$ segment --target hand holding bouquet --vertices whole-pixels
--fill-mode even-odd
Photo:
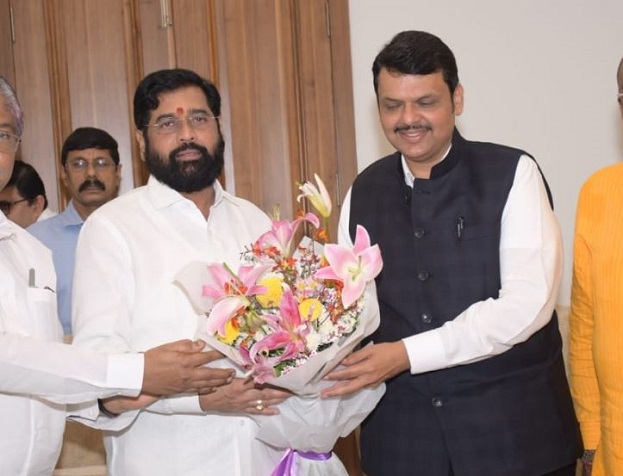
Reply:
[[[316,175],[317,188],[309,183],[299,186],[302,193],[298,199],[307,198],[324,219],[325,227],[320,227],[320,219],[313,213],[307,213],[292,221],[274,219],[270,230],[263,234],[242,253],[242,265],[235,270],[225,263],[193,265],[177,276],[186,290],[197,289],[197,279],[201,280],[201,297],[191,291],[190,298],[208,314],[206,334],[201,337],[244,369],[260,384],[266,383],[288,389],[300,396],[291,398],[280,404],[280,417],[255,417],[261,427],[258,437],[272,446],[293,448],[303,451],[329,452],[339,436],[347,436],[374,407],[384,392],[384,386],[374,389],[366,389],[347,398],[321,399],[317,397],[320,387],[327,384],[319,381],[344,358],[365,337],[378,328],[379,316],[374,280],[383,267],[378,245],[371,246],[369,235],[363,227],[358,226],[353,248],[325,242],[328,236],[326,225],[331,212],[331,203],[324,185]],[[296,239],[299,228],[305,222],[316,229],[311,238]]]

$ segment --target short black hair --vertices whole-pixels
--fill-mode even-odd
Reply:
[[[120,160],[117,141],[107,132],[101,129],[90,127],[81,127],[74,130],[65,140],[62,148],[61,157],[61,162],[64,167],[66,165],[67,157],[69,152],[77,150],[83,150],[93,148],[97,149],[108,150],[115,164],[118,165]]]
[[[173,91],[184,87],[195,86],[200,88],[205,95],[209,107],[211,111],[216,117],[220,116],[221,102],[221,97],[216,87],[213,83],[202,77],[193,71],[185,69],[166,69],[151,73],[144,78],[138,85],[135,93],[133,102],[135,127],[139,130],[144,131],[148,124],[151,116],[151,112],[159,106],[159,96],[163,93]]]
[[[44,183],[33,166],[20,160],[15,160],[12,174],[6,186],[7,187],[14,186],[21,197],[28,200],[28,203],[32,205],[37,196],[42,195],[44,198],[44,210],[48,205],[48,200],[46,195]]]
[[[452,96],[459,82],[457,65],[454,55],[450,49],[441,39],[434,35],[423,31],[410,30],[401,32],[394,36],[390,42],[386,44],[376,57],[372,66],[374,89],[378,97],[378,78],[382,67],[389,71],[407,75],[424,75],[431,74],[441,71]]]

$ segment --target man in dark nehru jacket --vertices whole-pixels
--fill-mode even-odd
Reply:
[[[328,377],[339,382],[324,396],[347,394],[386,381],[387,393],[362,427],[362,460],[367,476],[391,475],[460,476],[574,476],[576,459],[583,451],[565,373],[555,307],[562,271],[561,237],[546,185],[535,161],[524,151],[500,145],[466,141],[455,128],[455,118],[463,112],[463,94],[453,53],[439,38],[426,32],[406,31],[395,36],[376,57],[372,68],[382,130],[397,152],[372,164],[357,177],[341,211],[340,240],[351,243],[357,223],[365,226],[382,251],[385,266],[376,280],[382,321],[370,344],[344,359],[345,368],[334,372]]]

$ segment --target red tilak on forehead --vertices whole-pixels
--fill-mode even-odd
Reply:
[[[176,113],[179,117],[180,116],[184,114],[184,109],[181,107],[177,107],[176,109]]]

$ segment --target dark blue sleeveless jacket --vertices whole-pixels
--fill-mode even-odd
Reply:
[[[448,476],[448,460],[452,460],[455,476],[512,476],[539,475],[572,463],[582,450],[564,369],[557,320],[555,313],[550,323],[523,343],[500,355],[478,362],[419,375],[406,372],[388,382],[386,395],[362,428],[362,457],[367,475],[405,475]],[[466,141],[455,131],[451,151],[444,160],[433,168],[430,179],[415,179],[413,190],[405,184],[400,156],[397,152],[374,163],[358,176],[352,187],[350,225],[351,237],[357,224],[365,225],[373,243],[379,243],[385,266],[376,281],[382,323],[372,338],[376,342],[394,341],[438,327],[453,319],[473,303],[497,297],[501,286],[499,252],[502,215],[522,151],[499,145]],[[424,473],[413,468],[426,468]]]

